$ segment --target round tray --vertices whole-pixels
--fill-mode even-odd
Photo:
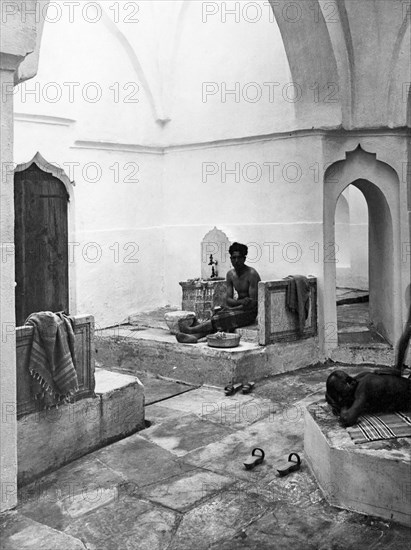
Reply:
[[[207,340],[208,346],[212,347],[221,348],[228,348],[237,347],[239,344],[241,336],[237,334],[219,332],[214,334],[207,336]]]

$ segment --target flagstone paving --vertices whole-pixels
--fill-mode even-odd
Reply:
[[[323,396],[325,378],[336,365],[330,364],[281,375],[258,383],[251,394],[226,397],[222,389],[206,387],[195,388],[175,387],[157,381],[152,387],[151,404],[146,407],[147,429],[83,457],[21,489],[18,508],[1,516],[1,550],[193,550],[240,550],[244,549],[273,550],[403,550],[410,545],[411,529],[329,506],[305,462],[303,450],[303,406]],[[284,477],[278,477],[276,467],[291,450],[300,453],[303,460],[301,470]],[[243,463],[254,447],[262,447],[267,455],[264,462],[252,470],[245,470]],[[350,369],[351,374],[360,371],[359,367]]]

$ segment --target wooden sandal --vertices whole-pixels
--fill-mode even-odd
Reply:
[[[252,456],[247,459],[244,463],[245,468],[249,470],[254,468],[255,466],[260,464],[263,462],[265,455],[264,451],[260,448],[254,448],[252,452]],[[258,451],[262,454],[256,456],[256,451]]]
[[[301,461],[300,456],[296,453],[294,452],[289,455],[288,460],[289,461],[285,462],[279,466],[277,466],[277,470],[279,474],[281,477],[286,475],[294,471],[296,471],[300,469],[301,465]],[[291,460],[293,456],[295,456],[297,460],[297,462]]]
[[[237,383],[235,384],[228,384],[224,389],[225,395],[229,396],[233,395],[237,392],[242,388],[242,383]]]
[[[244,384],[242,388],[242,392],[243,394],[247,394],[250,393],[255,385],[255,382],[250,382],[245,384]]]

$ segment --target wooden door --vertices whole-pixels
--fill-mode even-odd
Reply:
[[[15,222],[15,278],[17,285],[15,289],[16,307],[16,325],[21,326],[30,314],[37,311],[68,311],[68,228],[67,217],[68,193],[63,183],[52,175],[43,171],[34,163],[24,171],[15,173],[14,180]]]

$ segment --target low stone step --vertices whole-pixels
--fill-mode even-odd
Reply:
[[[23,485],[80,457],[94,450],[145,428],[144,409],[144,387],[136,376],[108,371],[104,369],[95,369],[95,396],[86,398],[48,410],[43,410],[24,416],[18,420],[18,484]]]
[[[330,360],[344,364],[357,365],[366,364],[388,366],[393,366],[395,359],[394,349],[389,344],[385,343],[358,344],[340,343],[337,348],[332,350],[330,356]]]
[[[337,288],[337,305],[345,305],[349,304],[369,302],[369,290],[362,290],[350,288]]]
[[[145,372],[196,385],[206,384],[220,387],[232,382],[244,382],[261,379],[272,375],[299,369],[321,361],[317,338],[310,338],[294,342],[262,346],[242,339],[239,346],[234,348],[211,348],[206,343],[188,344],[180,344],[167,330],[150,329],[134,331],[125,327],[116,327],[115,331],[109,329],[100,331],[96,344],[98,361],[105,369],[113,368],[127,372],[140,373]]]

